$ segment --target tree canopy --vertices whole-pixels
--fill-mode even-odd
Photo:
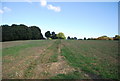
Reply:
[[[48,30],[45,34],[45,35],[48,40],[51,36],[50,30],[49,32]]]
[[[112,39],[116,40],[120,40],[120,35],[114,35],[116,36]]]
[[[45,32],[45,35],[47,39],[66,39],[65,35],[63,35],[65,34],[61,32],[57,34],[53,31],[52,34],[50,31],[46,31],[48,32]]]
[[[29,27],[23,24],[18,25],[14,24],[10,25],[12,26],[6,25],[2,25],[0,26],[2,29],[2,41],[6,41],[21,40],[30,40],[33,39],[31,40],[39,39],[43,39],[43,36],[39,27],[35,26],[33,26]]]
[[[65,35],[63,35],[65,34],[61,32],[57,34],[58,39],[66,39]]]
[[[58,39],[57,34],[54,33],[56,32],[52,32],[51,38],[54,39]]]

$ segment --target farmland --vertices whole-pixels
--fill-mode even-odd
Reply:
[[[2,75],[3,79],[118,79],[118,41],[104,40],[28,40],[24,41],[20,41],[4,42],[2,44],[2,65]]]

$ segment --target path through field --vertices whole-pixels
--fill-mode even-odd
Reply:
[[[3,63],[2,67],[3,73],[2,75],[3,79],[95,79],[108,78],[117,79],[118,68],[117,67],[117,59],[118,51],[117,47],[118,43],[117,41],[81,41],[73,40],[75,41],[69,40],[31,40],[29,41],[19,41],[7,42],[3,42],[3,57],[2,59]]]

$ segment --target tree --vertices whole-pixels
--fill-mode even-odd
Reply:
[[[81,38],[77,40],[83,40]]]
[[[52,32],[51,38],[53,39],[57,39],[57,34],[56,36],[55,32]]]
[[[77,37],[74,37],[74,40],[77,40]]]
[[[112,38],[108,37],[105,35],[104,36],[98,37],[97,40],[112,40]]]
[[[96,38],[89,38],[86,40],[96,40]]]
[[[115,35],[116,36],[112,38],[115,40],[120,40],[120,35]]]
[[[12,30],[9,25],[1,25],[2,33],[2,41],[9,41],[14,40],[14,38]]]
[[[35,26],[33,26],[29,27],[23,24],[18,25],[14,24],[10,25],[12,26],[6,25],[2,25],[0,26],[2,30],[2,38],[3,36],[2,41],[8,41],[19,40],[23,40],[38,39],[43,39],[43,36],[39,27]]]
[[[38,28],[40,27],[35,26],[31,26],[30,29],[31,29],[32,37],[31,39],[43,39],[43,36],[40,29]]]
[[[86,40],[86,37],[84,37],[84,40]]]
[[[47,31],[45,34],[45,35],[48,40],[51,36],[50,31]]]
[[[65,35],[63,35],[65,34],[61,32],[57,34],[58,39],[66,39]]]
[[[69,35],[67,38],[69,41],[71,39]]]
[[[71,36],[71,40],[74,40],[73,36],[72,38]]]

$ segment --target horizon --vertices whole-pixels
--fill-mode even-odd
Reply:
[[[118,2],[47,2],[46,0],[42,0],[45,2],[30,2],[32,3],[26,2],[2,2],[2,7],[0,10],[0,16],[2,13],[2,21],[3,19],[2,25],[7,24],[7,25],[16,24],[23,24],[29,26],[38,26],[41,30],[42,33],[45,38],[44,33],[48,31],[53,32],[53,30],[56,34],[60,32],[63,32],[65,35],[67,39],[68,36],[73,37],[81,38],[83,39],[84,37],[89,38],[93,37],[94,38],[99,37],[105,35],[109,37],[113,37],[116,35],[118,35]]]
[[[106,36],[109,37],[109,38],[113,38],[117,35],[120,35],[118,34],[117,34],[112,37],[107,36],[108,35],[102,35],[98,37]],[[24,24],[14,24],[17,25],[24,25],[28,27],[32,27],[30,26],[28,26]],[[87,39],[89,38],[82,36],[85,38],[76,38],[78,39],[82,39],[87,38]],[[52,32],[55,32],[55,34],[59,34],[54,31],[51,31],[50,32],[52,35]],[[67,40],[67,37],[73,38],[75,37],[67,36],[66,38]],[[5,25],[12,26],[13,24],[10,25],[6,24],[2,24]],[[41,32],[44,38],[46,38],[42,32]],[[89,37],[92,38],[99,38],[97,37]],[[35,26],[39,28],[41,27],[39,27],[35,25],[32,26]],[[64,32],[60,32],[58,33],[62,33]],[[42,29],[40,29],[40,30],[41,30]],[[47,32],[47,31],[46,30],[46,32]]]

